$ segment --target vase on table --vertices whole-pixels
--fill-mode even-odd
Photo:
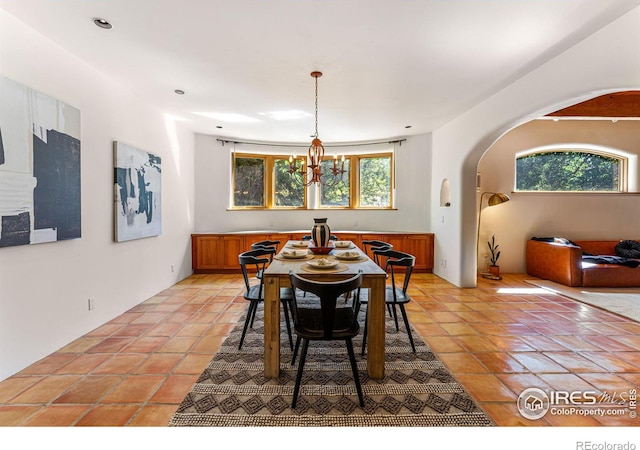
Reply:
[[[314,218],[314,225],[311,231],[311,235],[313,243],[316,247],[328,247],[330,239],[330,229],[327,223],[327,218]]]

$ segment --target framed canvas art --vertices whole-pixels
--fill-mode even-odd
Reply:
[[[63,102],[7,78],[0,78],[0,247],[6,247],[81,238],[81,177],[80,110]]]
[[[161,157],[116,141],[114,145],[114,160],[115,164],[114,177],[115,201],[115,241],[120,242],[160,235],[162,231],[161,202]]]

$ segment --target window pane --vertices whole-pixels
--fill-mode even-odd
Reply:
[[[338,207],[350,207],[350,187],[349,176],[350,162],[348,159],[344,161],[344,168],[345,172],[341,175],[334,176],[332,170],[334,166],[334,159],[325,160],[321,163],[322,173],[322,178],[326,183],[320,187],[320,202],[321,206],[329,207],[333,206]],[[341,162],[338,160],[338,168],[341,168]]]
[[[236,157],[234,167],[235,167],[234,180],[234,206],[238,207],[251,206],[264,206],[264,188],[265,160],[261,158],[256,158]]]
[[[304,187],[302,179],[302,175],[298,171],[293,174],[289,173],[289,163],[288,159],[276,159],[274,166],[274,202],[275,206],[284,207],[300,207],[304,206]],[[300,165],[300,161],[298,161],[298,166]]]
[[[360,187],[359,198],[360,206],[367,207],[387,207],[391,206],[391,159],[388,155],[384,157],[364,157],[360,159]]]
[[[517,158],[516,163],[516,190],[527,191],[620,191],[620,177],[621,163],[619,159],[586,152],[569,152],[560,151],[539,153]]]

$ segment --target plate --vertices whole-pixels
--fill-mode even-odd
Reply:
[[[308,261],[307,264],[316,269],[332,269],[336,267],[339,263],[339,261],[332,260],[327,258],[318,258],[320,259],[316,259]]]
[[[307,241],[296,241],[289,244],[293,247],[302,248],[306,248],[309,246],[309,242]]]
[[[338,252],[333,255],[338,259],[347,260],[355,260],[359,259],[361,256],[360,252],[354,251],[345,251],[343,252]]]
[[[334,247],[337,248],[352,248],[352,243],[349,241],[335,241],[334,243]]]
[[[295,250],[289,251],[283,250],[280,254],[283,258],[288,259],[300,259],[306,257],[309,253],[305,250]]]

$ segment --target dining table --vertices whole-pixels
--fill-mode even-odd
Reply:
[[[350,278],[362,271],[363,275],[362,289],[368,289],[369,299],[366,310],[368,317],[366,365],[368,376],[373,379],[380,379],[384,377],[385,361],[385,319],[386,309],[385,302],[386,272],[363,251],[351,241],[335,241],[330,243],[331,249],[327,254],[321,255],[312,253],[310,247],[314,247],[311,241],[288,241],[275,256],[263,273],[264,289],[264,378],[275,378],[279,376],[281,359],[280,352],[280,288],[291,286],[289,276],[290,271],[308,279],[320,281],[338,281]]]

